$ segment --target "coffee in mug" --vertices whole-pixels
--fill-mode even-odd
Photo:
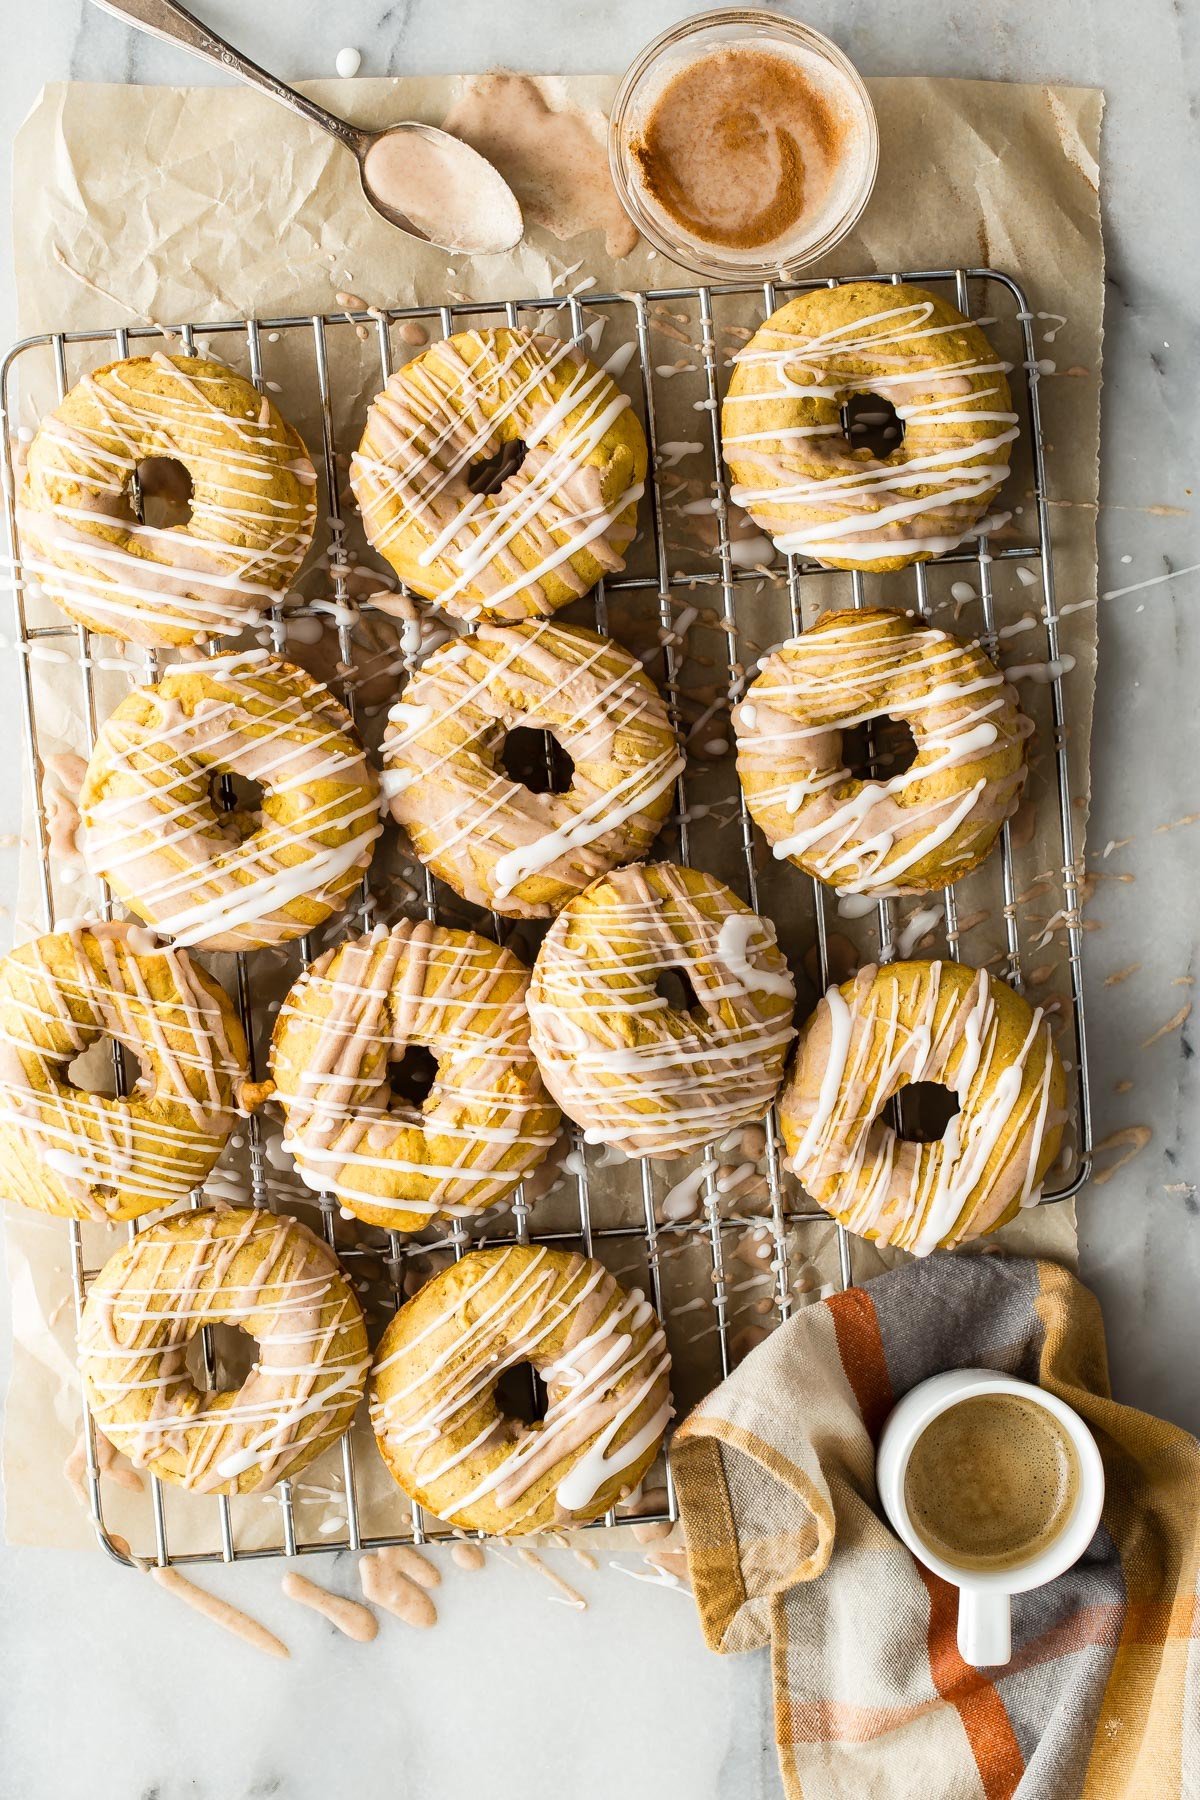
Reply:
[[[966,1570],[1006,1570],[1029,1562],[1058,1538],[1072,1516],[1079,1492],[1080,1474],[1076,1451],[1064,1427],[1048,1409],[1017,1394],[1001,1392],[966,1398],[934,1417],[915,1441],[905,1473],[904,1498],[913,1528],[926,1547],[946,1562]]]

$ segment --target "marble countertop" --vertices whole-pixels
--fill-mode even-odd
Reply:
[[[1102,161],[1108,272],[1100,539],[1100,671],[1095,722],[1086,975],[1098,1140],[1136,1126],[1150,1134],[1136,1156],[1079,1198],[1082,1273],[1104,1302],[1116,1395],[1200,1430],[1194,1316],[1200,1265],[1200,1097],[1188,1021],[1155,1038],[1189,1000],[1199,958],[1195,880],[1200,810],[1200,551],[1194,516],[1200,424],[1189,398],[1199,351],[1194,303],[1199,9],[1194,0],[1144,0],[1135,17],[1125,0],[992,0],[986,8],[960,0],[778,0],[839,40],[864,71],[1061,81],[1104,87],[1108,101]],[[483,1574],[448,1574],[439,1629],[421,1636],[388,1621],[375,1646],[354,1646],[280,1598],[278,1564],[206,1572],[205,1582],[287,1633],[294,1660],[272,1664],[186,1614],[149,1584],[94,1555],[0,1550],[0,1792],[25,1800],[310,1800],[348,1791],[416,1800],[573,1800],[778,1799],[765,1658],[715,1659],[704,1650],[686,1597],[603,1570],[583,1577],[590,1611],[569,1611],[528,1571],[493,1559]],[[367,75],[507,64],[544,72],[622,66],[646,38],[694,9],[671,0],[612,0],[594,7],[460,0],[452,12],[439,1],[195,0],[206,20],[286,77],[331,75],[339,48],[357,46]],[[85,0],[10,10],[0,107],[0,160],[6,187],[10,139],[44,81],[58,79],[179,83],[219,78],[201,64],[129,30]],[[0,841],[20,823],[15,761],[0,762]],[[0,260],[0,340],[15,335],[8,254]],[[353,1572],[344,1558],[310,1571],[350,1591]],[[0,665],[0,709],[16,713],[13,671]],[[12,895],[14,852],[0,847],[0,888]],[[1131,1147],[1125,1140],[1098,1158],[1103,1177]]]

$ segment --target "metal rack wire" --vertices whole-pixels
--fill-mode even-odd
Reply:
[[[170,333],[187,354],[208,344],[228,361],[240,356],[253,383],[264,389],[264,342],[311,350],[314,416],[319,419],[329,571],[342,662],[352,662],[349,534],[340,472],[331,340],[349,331],[376,357],[353,400],[361,415],[372,392],[392,373],[399,330],[414,323],[438,336],[489,322],[559,331],[590,344],[599,320],[633,350],[625,379],[646,428],[651,454],[637,559],[592,595],[596,629],[606,633],[613,596],[655,614],[661,646],[660,683],[678,724],[686,696],[687,634],[677,631],[672,597],[680,591],[709,598],[725,656],[716,679],[728,706],[736,704],[753,670],[743,653],[746,608],[770,581],[779,588],[790,633],[804,630],[806,601],[847,580],[792,556],[767,571],[738,561],[720,433],[723,313],[734,305],[753,325],[793,294],[837,282],[801,282],[665,288],[645,293],[566,295],[175,327]],[[1017,331],[1022,363],[1016,384],[1034,505],[1028,541],[998,545],[985,538],[906,574],[902,604],[928,619],[933,611],[932,579],[944,564],[972,572],[979,609],[977,635],[994,653],[1002,620],[993,572],[996,562],[1016,562],[1027,571],[1025,597],[1037,599],[1047,658],[1049,787],[1059,826],[1051,929],[1064,949],[1074,1084],[1072,1159],[1042,1203],[1073,1195],[1088,1176],[1091,1133],[1081,968],[1082,925],[1050,536],[1033,317],[1022,290],[1008,275],[989,269],[945,269],[848,279],[912,281],[941,288],[969,315],[974,294]],[[747,1215],[723,1199],[718,1147],[706,1148],[700,1166],[701,1205],[694,1221],[663,1221],[649,1162],[631,1166],[633,1212],[610,1209],[596,1194],[594,1172],[576,1132],[571,1159],[574,1217],[550,1230],[518,1189],[505,1225],[487,1230],[488,1242],[568,1242],[605,1257],[634,1252],[643,1260],[651,1295],[669,1330],[678,1325],[667,1256],[684,1246],[704,1248],[717,1376],[733,1366],[734,1290],[726,1249],[731,1232],[769,1231],[772,1323],[786,1319],[793,1307],[796,1233],[829,1220],[786,1179],[774,1112],[765,1120],[767,1213]],[[58,909],[43,785],[41,704],[32,666],[37,655],[64,649],[77,664],[86,754],[99,724],[96,639],[62,618],[37,623],[23,576],[16,505],[19,391],[28,373],[33,390],[51,362],[51,393],[61,399],[75,377],[73,368],[163,345],[162,327],[138,325],[113,330],[46,334],[17,344],[0,367],[4,492],[21,671],[25,769],[30,791],[42,929],[53,929]],[[278,1487],[280,1530],[270,1543],[240,1543],[233,1505],[218,1497],[212,1547],[173,1549],[162,1485],[149,1484],[150,1542],[131,1547],[106,1524],[105,1488],[85,1397],[83,1415],[87,1487],[96,1531],[111,1555],[126,1563],[139,1554],[162,1564],[421,1543],[447,1529],[417,1509],[377,1529],[363,1522],[354,1436],[347,1433],[338,1450],[346,1511],[345,1532],[335,1537],[306,1534],[288,1481]],[[700,448],[718,534],[715,551],[684,571],[672,566],[661,422],[668,371],[655,368],[652,337],[666,310],[681,305],[695,337],[696,416],[706,422]],[[1021,902],[1012,829],[1005,824],[998,854],[1003,974],[1019,988],[1034,929]],[[788,905],[809,899],[817,992],[829,985],[831,896],[792,870]],[[762,910],[763,870],[750,816],[734,776],[730,800],[743,897]],[[694,851],[691,766],[678,779],[669,853],[688,863]],[[260,1120],[252,1116],[246,1127],[248,1196],[256,1206],[271,1202]],[[235,997],[254,1059],[256,1013],[252,959],[238,954],[232,967]],[[73,1222],[66,1229],[76,1319],[91,1279],[83,1227]],[[897,942],[895,902],[882,901],[874,921],[876,961],[893,957]],[[391,1233],[382,1260],[399,1305],[409,1244]],[[324,1236],[349,1261],[358,1253],[341,1242],[337,1199],[326,1194],[318,1206]],[[947,955],[961,956],[959,897],[952,887],[942,894]],[[833,1284],[845,1288],[855,1279],[851,1238],[838,1226]],[[372,923],[372,893],[365,882],[356,906],[340,923],[344,933]],[[440,916],[438,885],[425,870],[416,905],[431,920]],[[857,573],[848,579],[852,605],[868,604],[867,581]],[[275,649],[286,650],[285,614],[277,609],[270,629]],[[120,1047],[114,1045],[114,1079],[122,1093],[128,1078]],[[665,1508],[640,1519],[676,1516],[668,1463]],[[460,1256],[472,1240],[458,1225],[446,1247]],[[213,1382],[213,1349],[206,1330],[202,1344],[204,1376]],[[153,679],[159,659],[151,652],[137,680]],[[280,406],[295,418],[298,397],[283,392]],[[102,891],[99,911],[112,917],[112,895]],[[297,951],[306,964],[313,947],[304,939]]]

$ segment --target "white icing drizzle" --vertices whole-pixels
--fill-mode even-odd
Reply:
[[[529,999],[533,1046],[548,1087],[588,1141],[612,1144],[630,1156],[679,1156],[765,1114],[774,1096],[792,1030],[794,987],[769,922],[748,911],[729,889],[710,876],[666,863],[615,870],[565,907],[547,936],[535,964]],[[684,970],[696,995],[696,1007],[686,1012],[672,1007],[654,990],[657,977],[672,966]],[[754,964],[748,958],[751,934],[758,934]]]
[[[373,845],[383,829],[378,817],[378,783],[341,707],[307,672],[260,649],[174,666],[157,683],[130,694],[103,726],[81,796],[81,849],[90,872],[107,878],[134,912],[180,944],[234,950],[287,942],[319,923],[342,904],[370,864]],[[232,771],[261,785],[264,799],[256,828],[243,835],[246,814],[218,815],[210,795],[213,774]]]
[[[245,1051],[230,1003],[212,992],[183,952],[135,945],[136,927],[97,924],[39,938],[14,952],[0,964],[0,1177],[9,1196],[35,1208],[78,1218],[128,1217],[177,1202],[206,1178],[234,1126],[236,1087],[246,1074]],[[142,1063],[142,1075],[129,1098],[113,1098],[74,1087],[67,1076],[70,1063],[104,1035],[124,1044]]]
[[[90,1290],[80,1331],[78,1352],[97,1426],[135,1463],[196,1491],[245,1492],[269,1486],[307,1461],[347,1425],[361,1395],[370,1361],[361,1311],[332,1251],[297,1221],[256,1210],[214,1209],[180,1216],[151,1227],[109,1261]],[[238,1391],[200,1394],[185,1367],[185,1345],[201,1326],[219,1322],[240,1326],[258,1341],[258,1355],[250,1373]]]
[[[909,962],[861,969],[850,984],[829,990],[803,1033],[780,1107],[790,1166],[813,1198],[857,1233],[922,1255],[992,1230],[1019,1207],[1037,1203],[1040,1175],[1052,1160],[1061,1137],[1064,1080],[1046,1018],[985,972],[945,962]],[[961,1106],[938,1142],[903,1141],[880,1114],[907,1082],[938,1082],[953,1089]]]
[[[316,475],[299,438],[254,387],[224,365],[161,353],[127,360],[86,376],[39,429],[30,451],[18,509],[24,568],[66,612],[116,636],[146,644],[189,643],[196,637],[235,632],[259,622],[294,577],[312,540],[316,502]],[[164,456],[184,463],[193,482],[188,524],[161,528],[137,522],[128,497],[140,461]]]
[[[529,973],[514,955],[481,936],[405,920],[391,930],[345,943],[321,958],[302,976],[281,1008],[271,1055],[276,1097],[287,1119],[284,1142],[304,1182],[317,1192],[332,1190],[355,1215],[398,1229],[417,1230],[435,1215],[458,1216],[476,1213],[507,1196],[542,1161],[557,1138],[558,1113],[543,1087],[530,1046],[525,1000]],[[419,1108],[397,1098],[389,1086],[388,1066],[409,1043],[425,1045],[439,1059],[435,1083]]]
[[[997,359],[978,328],[956,314],[938,322],[939,305],[921,289],[860,286],[838,295],[866,293],[887,303],[822,332],[805,331],[803,316],[816,313],[830,297],[814,294],[775,313],[736,357],[737,372],[725,402],[725,448],[736,479],[730,493],[785,554],[807,555],[823,562],[865,566],[890,558],[944,554],[966,538],[1009,473],[1008,447],[1019,434],[1006,379],[1009,365]],[[841,430],[838,411],[853,395],[868,391],[890,401],[905,428],[904,441],[885,461],[848,448]],[[953,335],[970,339],[969,352],[938,362],[937,341]],[[753,428],[739,429],[747,407],[754,407]]]
[[[462,896],[478,904],[525,916],[548,915],[610,866],[645,854],[669,808],[674,782],[685,766],[662,699],[636,660],[619,646],[584,629],[533,621],[510,627],[489,626],[434,653],[390,712],[390,730],[383,743],[384,783],[393,816],[408,832],[419,855]],[[575,763],[571,785],[565,793],[534,793],[497,765],[505,733],[518,726],[549,730]]]
[[[611,1503],[657,1446],[671,1417],[668,1378],[670,1362],[661,1325],[639,1290],[624,1291],[601,1264],[576,1254],[519,1246],[472,1253],[433,1282],[394,1320],[378,1350],[373,1380],[372,1417],[386,1460],[407,1493],[422,1497],[451,1524],[516,1534],[589,1519]],[[495,1407],[494,1386],[505,1367],[530,1361],[547,1383],[547,1413],[532,1426],[505,1419]]]
[[[1015,693],[979,647],[892,612],[874,609],[827,614],[809,631],[766,656],[743,704],[734,711],[739,773],[751,811],[779,859],[789,858],[843,895],[883,896],[927,891],[952,881],[987,854],[1005,818],[1015,811],[1026,776],[1024,742],[1033,727],[1020,711]],[[918,751],[910,768],[887,779],[857,780],[842,762],[842,731],[883,714],[906,721]]]
[[[351,479],[369,540],[411,583],[457,616],[513,619],[550,612],[566,600],[587,592],[598,574],[621,569],[644,483],[635,476],[607,501],[603,476],[608,465],[603,440],[631,402],[572,342],[511,331],[471,332],[442,341],[393,375],[369,411],[363,439],[351,462]],[[494,494],[473,494],[467,480],[473,465],[495,458],[504,443],[517,440],[525,445],[525,459]]]

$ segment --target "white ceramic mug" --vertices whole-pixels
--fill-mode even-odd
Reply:
[[[905,1395],[886,1420],[879,1444],[876,1474],[881,1503],[894,1529],[918,1561],[959,1589],[958,1648],[965,1662],[976,1667],[1001,1666],[1011,1659],[1011,1596],[1041,1586],[1069,1569],[1085,1551],[1099,1524],[1104,1496],[1103,1464],[1094,1437],[1082,1418],[1059,1398],[1034,1385],[987,1369],[952,1370],[925,1380]],[[1079,1482],[1074,1506],[1054,1540],[1027,1560],[998,1570],[966,1569],[949,1562],[930,1549],[915,1531],[905,1501],[905,1478],[911,1453],[920,1435],[932,1421],[962,1401],[988,1394],[1016,1395],[1051,1412],[1071,1441],[1078,1462]]]

